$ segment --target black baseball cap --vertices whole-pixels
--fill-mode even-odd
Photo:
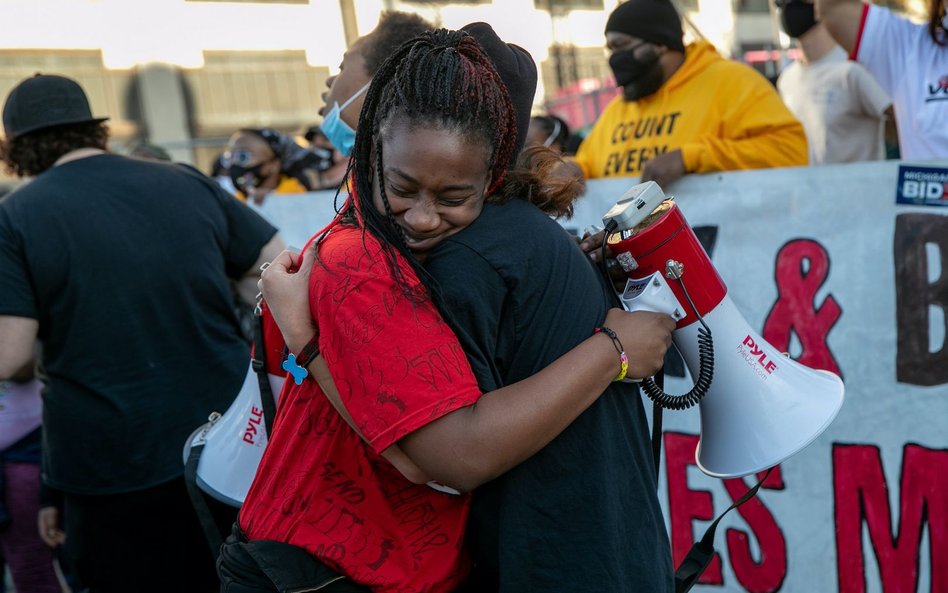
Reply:
[[[9,94],[4,105],[2,117],[7,140],[42,129],[59,125],[106,121],[108,117],[94,118],[86,95],[80,85],[74,80],[58,75],[37,74],[21,82]]]

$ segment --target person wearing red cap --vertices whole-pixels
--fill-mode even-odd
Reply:
[[[233,310],[232,280],[251,303],[260,266],[285,247],[276,229],[201,173],[184,165],[132,158],[108,153],[106,119],[94,117],[80,84],[62,76],[38,75],[20,82],[9,94],[2,109],[5,138],[0,145],[0,155],[10,171],[31,180],[0,201],[0,381],[32,372],[35,343],[41,343],[40,363],[43,370],[43,481],[64,494],[65,551],[90,593],[208,592],[218,586],[210,551],[190,501],[183,477],[182,444],[210,410],[226,408],[245,380],[249,350]]]
[[[619,5],[609,16],[605,29],[609,63],[622,94],[610,102],[578,149],[575,159],[585,178],[638,177],[643,181],[653,180],[664,187],[686,174],[759,168],[807,165],[807,145],[803,127],[782,102],[773,86],[760,74],[748,66],[722,58],[710,43],[701,41],[684,46],[680,15],[669,0],[630,0]]]

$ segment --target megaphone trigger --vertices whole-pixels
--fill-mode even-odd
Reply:
[[[660,273],[656,272],[646,277],[638,279],[629,278],[625,288],[619,298],[625,309],[631,312],[643,310],[668,314],[677,321],[685,316],[684,309]]]

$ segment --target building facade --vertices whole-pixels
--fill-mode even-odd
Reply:
[[[538,109],[564,113],[573,129],[589,125],[615,92],[603,46],[603,24],[620,0],[221,0],[6,0],[0,7],[0,15],[8,25],[0,42],[0,95],[5,96],[18,81],[37,72],[65,74],[78,80],[86,87],[96,115],[109,115],[116,151],[143,140],[164,147],[175,158],[207,170],[233,130],[246,126],[271,126],[290,133],[316,122],[326,78],[335,71],[347,44],[374,28],[383,9],[417,12],[437,25],[455,29],[472,21],[489,21],[501,37],[524,47],[535,57],[541,77],[536,103]],[[674,0],[685,20],[686,38],[707,38],[724,54],[750,63],[774,79],[786,57],[789,40],[780,35],[771,0]]]

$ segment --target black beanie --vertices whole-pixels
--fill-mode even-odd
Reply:
[[[665,46],[671,49],[684,52],[683,35],[680,16],[669,0],[629,0],[616,8],[610,15],[606,24],[605,33],[614,32],[623,33],[653,43]]]
[[[491,60],[507,89],[516,113],[517,129],[517,142],[511,160],[512,166],[524,145],[529,125],[538,79],[536,65],[531,55],[521,47],[503,42],[488,23],[477,22],[466,25],[461,29],[473,37]]]

